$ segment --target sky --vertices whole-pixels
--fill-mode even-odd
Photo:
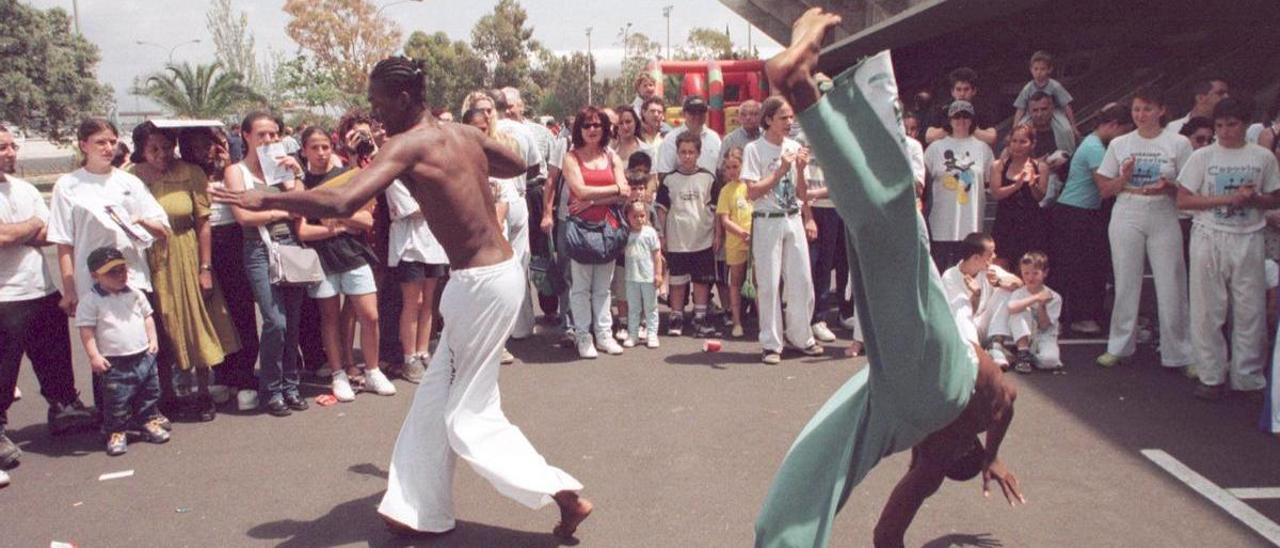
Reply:
[[[214,47],[206,29],[205,16],[211,3],[206,0],[78,0],[81,33],[100,48],[102,60],[98,68],[99,79],[113,86],[120,111],[149,108],[149,103],[127,93],[135,77],[158,70],[167,62],[170,48],[177,46],[173,60],[203,63],[214,60]],[[749,23],[716,0],[609,0],[603,1],[521,0],[537,39],[556,52],[585,51],[587,47],[586,28],[593,27],[591,45],[602,77],[614,74],[622,56],[620,31],[630,22],[632,32],[640,32],[665,45],[667,29],[662,7],[674,4],[670,22],[671,47],[683,43],[692,27],[727,28],[738,47],[746,47]],[[452,38],[470,41],[470,30],[478,19],[490,12],[497,1],[475,0],[374,0],[375,4],[385,7],[383,14],[399,24],[405,37],[417,29],[429,33],[443,31]],[[292,55],[298,48],[284,33],[289,18],[281,9],[283,0],[232,0],[233,9],[247,13],[259,58],[266,59],[270,50]],[[764,56],[779,49],[779,45],[757,30],[751,31],[752,43]],[[61,7],[71,13],[74,0],[24,0],[28,4],[42,9]],[[137,45],[138,40],[157,45]],[[184,44],[197,38],[202,42]]]

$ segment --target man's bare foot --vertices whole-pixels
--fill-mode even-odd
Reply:
[[[765,71],[771,87],[779,92],[788,100],[795,112],[799,113],[815,103],[819,96],[812,72],[818,60],[823,40],[830,29],[841,22],[840,16],[826,12],[820,8],[815,7],[808,10],[793,24],[791,45],[782,52],[772,58],[766,63]]]
[[[857,341],[853,341],[850,346],[845,349],[845,355],[848,357],[858,357],[862,355],[864,351],[864,347],[863,343]]]
[[[562,491],[552,496],[561,509],[561,520],[553,530],[553,534],[563,539],[572,539],[577,528],[593,511],[593,504],[588,500],[571,491]]]
[[[420,531],[382,514],[378,516],[383,520],[388,531],[397,536],[414,537],[420,537],[442,535],[450,533],[454,530],[438,532],[430,532]]]

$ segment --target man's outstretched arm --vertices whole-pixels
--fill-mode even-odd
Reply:
[[[919,509],[927,498],[936,492],[945,478],[945,471],[937,464],[917,455],[918,459],[894,488],[875,528],[873,544],[877,548],[899,548],[903,546],[905,534]]]

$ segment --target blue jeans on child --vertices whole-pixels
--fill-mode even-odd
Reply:
[[[260,240],[246,238],[244,249],[245,267],[262,319],[259,356],[260,360],[259,389],[261,402],[265,405],[270,399],[299,394],[299,338],[300,312],[305,294],[304,287],[276,285],[270,284],[268,270],[268,257],[266,247]]]
[[[161,395],[156,355],[145,351],[131,355],[106,357],[111,367],[102,375],[101,382],[103,401],[105,408],[103,415],[103,431],[107,433],[123,432],[131,428],[140,428],[142,424],[158,415],[156,407]]]
[[[638,332],[640,325],[640,316],[643,309],[644,323],[651,337],[657,335],[659,322],[659,312],[657,306],[657,288],[653,282],[640,282],[626,281],[626,298],[628,309],[628,327],[629,337],[634,340],[638,340]]]

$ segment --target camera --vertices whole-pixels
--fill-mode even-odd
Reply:
[[[365,157],[370,156],[375,152],[376,148],[372,136],[364,132],[357,132],[353,138],[352,148],[356,155]]]

